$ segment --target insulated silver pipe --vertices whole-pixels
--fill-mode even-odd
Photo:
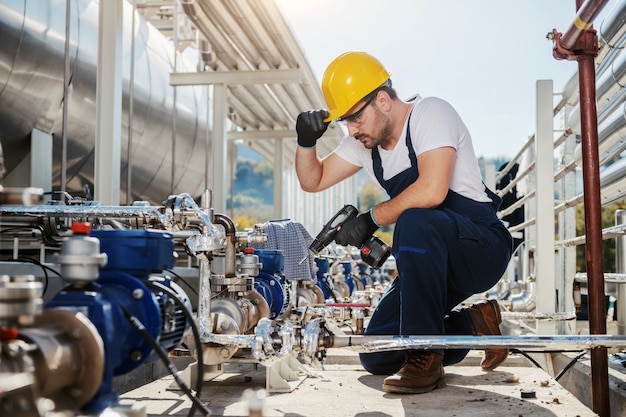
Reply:
[[[503,320],[539,320],[552,321],[575,320],[576,316],[575,312],[551,313],[529,312],[510,312],[502,311],[501,316]]]
[[[324,339],[324,348],[349,348],[362,353],[414,349],[479,349],[510,347],[528,351],[563,350],[577,350],[610,347],[626,348],[626,336],[594,335],[529,335],[507,336],[407,336],[403,337],[393,336],[347,336],[335,335]],[[257,335],[239,335],[209,334],[206,341],[229,346],[235,346],[240,348],[253,347],[258,343]],[[303,349],[310,352],[316,350],[319,346],[308,346],[313,343],[317,345],[319,338],[305,332],[303,339]]]
[[[622,335],[626,334],[626,285],[618,285],[617,288],[617,299],[618,301],[615,306],[617,315],[617,328],[618,334]],[[626,237],[621,236],[616,238],[616,272],[623,275],[626,274]],[[615,214],[616,218],[616,225],[624,225],[626,222],[626,210],[617,210]],[[626,284],[626,280],[621,283]]]
[[[526,351],[567,350],[590,349],[604,347],[626,347],[626,337],[622,336],[594,335],[522,335],[520,336],[411,336],[404,337],[382,336],[334,336],[332,347],[336,348],[343,347],[349,347],[359,352],[366,353],[385,351],[416,349],[430,350],[435,349],[476,349],[499,348],[505,347],[516,348]]]
[[[15,216],[32,218],[43,217],[67,217],[71,218],[78,217],[95,217],[138,218],[154,220],[164,224],[168,223],[167,217],[159,211],[159,207],[155,206],[77,206],[55,205],[23,206],[15,206],[5,205],[0,207],[0,216],[7,216],[3,218],[6,221],[8,217],[15,217]]]

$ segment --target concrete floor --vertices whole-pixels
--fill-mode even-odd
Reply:
[[[459,365],[446,368],[447,387],[429,393],[416,395],[401,395],[384,393],[381,388],[384,377],[372,375],[364,371],[359,362],[357,353],[347,349],[330,349],[328,358],[323,370],[303,366],[298,372],[298,379],[292,382],[291,392],[266,394],[263,403],[263,417],[357,416],[361,417],[440,416],[524,416],[541,417],[592,416],[597,415],[542,370],[531,366],[525,358],[513,355],[501,366],[492,372],[483,372],[479,365],[482,352],[474,351]],[[204,382],[201,399],[207,403],[212,416],[249,416],[249,403],[243,396],[250,393],[257,395],[266,388],[266,368],[249,363],[229,363],[224,368],[224,373],[213,380]],[[171,376],[167,376],[121,395],[121,404],[136,409],[139,415],[160,416],[187,416],[192,402],[175,385]],[[522,392],[535,392],[535,398],[522,398]]]

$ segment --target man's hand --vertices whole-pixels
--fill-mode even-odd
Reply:
[[[360,248],[374,233],[379,227],[372,218],[370,211],[364,213],[360,213],[356,218],[350,220],[343,225],[341,227],[335,238],[335,242],[340,245],[346,246],[347,245],[352,245]]]
[[[325,132],[330,122],[324,122],[324,120],[329,114],[327,110],[310,110],[308,111],[302,112],[298,115],[296,123],[297,140],[299,145],[302,147],[314,147],[317,141]]]

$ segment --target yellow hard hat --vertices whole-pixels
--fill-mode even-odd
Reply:
[[[323,76],[321,87],[330,115],[324,120],[327,122],[343,116],[357,103],[388,80],[391,75],[376,58],[364,52],[346,52],[339,56],[329,64]]]

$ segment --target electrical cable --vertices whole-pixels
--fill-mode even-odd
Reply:
[[[183,311],[191,327],[197,352],[197,370],[198,372],[196,380],[196,396],[199,397],[201,393],[203,384],[203,375],[204,369],[203,356],[201,351],[202,347],[200,337],[200,333],[196,321],[191,313],[173,290],[159,282],[151,281],[147,281],[148,285],[157,290],[160,290],[168,294],[179,306]],[[187,417],[191,417],[195,412],[195,404],[194,402]]]
[[[588,350],[583,350],[562,369],[554,378],[557,382],[575,363],[589,352]]]
[[[571,351],[573,350],[552,350],[548,351],[541,351],[544,353],[555,353],[576,352],[580,353],[573,359],[554,377],[555,381],[558,381],[577,361],[588,353],[588,350],[578,351],[580,350]],[[512,353],[516,353],[520,354],[534,364],[538,369],[543,369],[543,367],[529,355],[525,352],[521,350],[517,349],[510,349]]]
[[[523,356],[531,362],[538,368],[543,370],[542,366],[529,355],[525,352],[521,350],[517,349],[511,349],[510,351],[513,353],[517,353],[522,355]]]
[[[198,295],[198,293],[194,287],[192,286],[184,279],[179,275],[172,270],[170,269],[166,269],[165,271],[170,273],[175,277],[177,278],[177,281],[173,281],[176,282],[179,280],[185,284],[197,297]]]
[[[45,294],[48,288],[49,281],[49,277],[47,271],[52,272],[61,278],[63,276],[57,271],[52,268],[47,266],[36,260],[31,258],[21,257],[16,258],[11,258],[2,262],[22,262],[31,263],[40,267],[43,271],[45,280],[44,281],[44,286],[42,290],[42,296]]]
[[[149,343],[153,350],[159,357],[166,366],[181,389],[193,403],[195,405],[203,412],[205,417],[210,416],[211,413],[207,406],[196,396],[191,391],[191,390],[180,377],[176,368],[169,358],[167,353],[156,341],[147,330],[141,321],[122,306],[121,308],[126,318],[147,342]]]
[[[333,290],[328,284],[325,280],[321,279],[322,280],[318,280],[330,294],[336,303],[338,301],[334,291]]]

